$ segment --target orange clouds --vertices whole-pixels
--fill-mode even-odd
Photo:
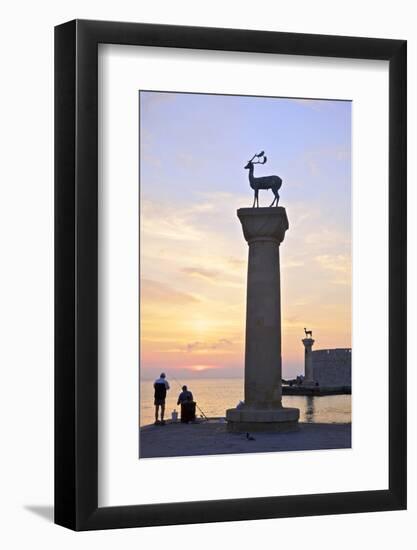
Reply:
[[[212,195],[205,202],[183,206],[175,211],[163,203],[143,200],[141,246],[141,373],[161,369],[206,373],[214,371],[242,374],[244,362],[244,346],[246,299],[247,246],[243,239],[235,213],[236,199],[230,204]],[[349,347],[351,315],[350,298],[350,240],[348,235],[320,221],[320,209],[306,209],[299,205],[287,208],[291,225],[281,249],[282,349],[284,376],[291,376],[303,371],[303,348],[301,342],[304,327],[313,328],[317,349],[321,347]],[[216,221],[218,216],[225,220],[220,230]],[[218,215],[213,220],[213,211],[217,207]]]
[[[198,302],[198,299],[193,295],[178,291],[169,285],[152,280],[143,278],[141,281],[141,296],[144,304],[149,303],[152,305],[156,302],[163,302],[165,305],[170,304],[181,304]]]

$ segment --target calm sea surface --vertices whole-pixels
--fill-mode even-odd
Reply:
[[[244,383],[242,379],[195,379],[191,380],[181,380],[181,384],[185,384],[192,393],[197,404],[206,416],[225,417],[225,410],[236,406],[239,400],[243,400],[244,390]],[[300,408],[300,421],[304,422],[345,423],[351,422],[351,395],[336,395],[319,397],[303,396],[283,396],[283,406]],[[150,424],[154,422],[153,387],[153,381],[143,381],[141,385],[140,404],[140,425]],[[167,394],[165,418],[171,418],[171,413],[174,409],[179,410],[176,402],[181,389],[176,380],[168,379],[171,387]],[[196,412],[199,417],[201,413],[197,408]]]

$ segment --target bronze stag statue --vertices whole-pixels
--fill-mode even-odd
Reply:
[[[270,207],[274,206],[275,202],[278,207],[279,197],[278,191],[282,184],[282,179],[275,175],[263,177],[254,177],[254,164],[264,164],[267,162],[267,158],[262,150],[261,153],[254,155],[251,160],[250,159],[244,169],[249,169],[249,180],[251,188],[254,190],[254,200],[253,207],[259,207],[259,202],[258,195],[260,189],[266,190],[271,189],[274,195],[274,199]],[[254,161],[255,157],[259,160]]]
[[[304,330],[306,338],[310,337],[311,339],[312,337],[312,330],[307,330],[305,327]]]

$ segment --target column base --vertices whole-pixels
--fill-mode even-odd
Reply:
[[[294,431],[298,429],[299,409],[295,408],[282,408],[270,410],[264,410],[240,408],[241,409],[230,409],[226,411],[227,429],[228,432],[275,432]]]

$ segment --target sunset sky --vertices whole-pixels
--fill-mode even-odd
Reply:
[[[269,161],[263,166],[255,166],[255,175],[278,175],[284,180],[280,192],[280,205],[286,208],[290,226],[281,248],[282,344],[283,377],[288,378],[303,373],[304,350],[301,340],[304,335],[303,326],[313,330],[316,348],[351,347],[351,102],[153,92],[140,92],[140,146],[141,378],[154,378],[163,370],[178,378],[203,377],[243,377],[247,254],[248,250],[236,212],[238,208],[252,205],[253,195],[244,166],[254,154],[264,149]],[[272,191],[260,191],[260,206],[269,206],[273,198]]]

